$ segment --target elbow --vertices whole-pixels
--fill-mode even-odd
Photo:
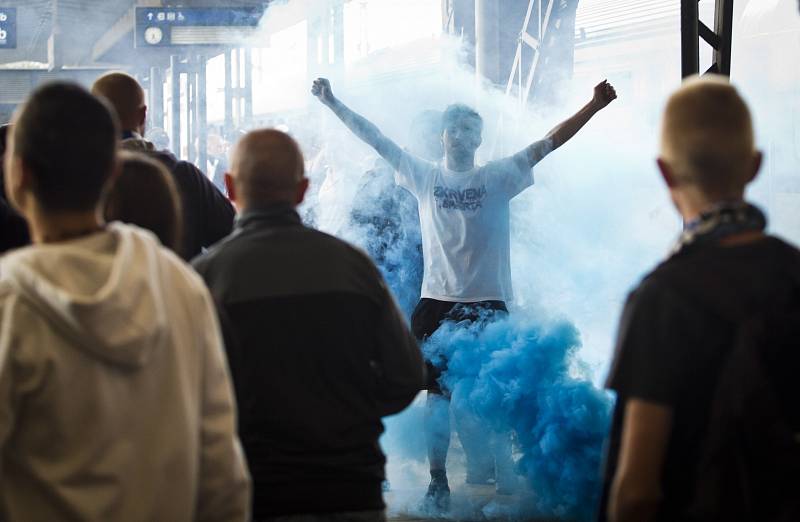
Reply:
[[[658,487],[632,483],[627,483],[622,479],[613,486],[607,512],[609,522],[647,522],[653,520],[657,512],[661,497],[660,491]]]
[[[425,373],[424,366],[420,372],[410,372],[407,379],[405,379],[401,382],[396,380],[392,382],[384,381],[381,395],[379,399],[379,408],[381,416],[386,416],[399,413],[410,405],[425,385]]]
[[[393,415],[401,412],[409,406],[417,395],[419,390],[408,389],[390,396],[384,396],[380,401],[379,408],[380,416],[383,417]]]

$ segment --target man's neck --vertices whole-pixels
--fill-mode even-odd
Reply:
[[[689,223],[697,219],[704,213],[723,203],[735,203],[744,201],[744,192],[731,194],[727,196],[719,196],[711,198],[707,197],[698,191],[684,191],[679,197],[678,205],[680,213],[685,223]]]
[[[36,244],[60,242],[88,235],[102,230],[104,223],[96,211],[75,212],[66,212],[50,214],[39,211],[28,217],[32,241]]]
[[[459,157],[447,154],[445,154],[445,165],[448,170],[459,172],[466,172],[472,170],[475,166],[474,155],[466,155],[463,157]]]

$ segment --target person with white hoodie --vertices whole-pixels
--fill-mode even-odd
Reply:
[[[250,481],[236,432],[235,409],[230,380],[213,303],[201,279],[175,255],[161,246],[153,234],[132,226],[103,222],[99,209],[102,192],[115,167],[119,127],[106,104],[75,84],[52,83],[35,90],[16,117],[7,152],[5,185],[11,203],[29,222],[33,245],[0,257],[0,520],[162,521],[244,521],[249,519]]]

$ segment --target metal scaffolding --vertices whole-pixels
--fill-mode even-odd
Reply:
[[[682,78],[699,73],[699,45],[701,37],[713,50],[712,65],[705,73],[714,73],[730,76],[731,68],[731,50],[733,19],[733,0],[716,0],[714,22],[714,31],[699,19],[698,0],[681,0],[681,42],[682,64]]]
[[[549,25],[550,19],[556,0],[530,0],[527,11],[519,37],[515,56],[506,87],[506,94],[509,96],[515,84],[518,86],[517,95],[520,106],[525,106],[528,101],[536,70],[542,54],[544,41]],[[525,62],[529,64],[526,80],[523,87],[524,66]],[[531,54],[527,54],[525,50],[529,50]]]
[[[507,95],[515,94],[521,107],[527,105],[535,93],[536,102],[557,99],[556,92],[562,82],[571,78],[574,59],[574,40],[575,22],[578,0],[529,0],[522,28],[517,41],[516,52],[506,86]]]

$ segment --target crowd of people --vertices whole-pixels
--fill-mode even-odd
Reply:
[[[422,389],[427,391],[425,431],[431,480],[423,503],[440,516],[449,510],[450,391],[441,382],[449,361],[424,359],[420,346],[445,322],[484,324],[506,316],[511,298],[509,201],[534,183],[533,166],[573,137],[618,95],[609,82],[598,83],[588,103],[542,138],[513,156],[478,166],[474,156],[482,140],[482,117],[463,104],[423,113],[413,127],[420,141],[404,150],[335,96],[328,80],[316,79],[311,92],[383,158],[364,183],[405,208],[416,205],[423,267],[418,300],[409,325],[375,262],[397,238],[397,210],[358,204],[351,218],[378,239],[368,253],[303,223],[297,209],[310,189],[302,152],[294,139],[280,129],[254,129],[237,141],[226,169],[209,179],[201,170],[144,139],[147,111],[143,88],[127,73],[100,76],[90,90],[65,81],[47,84],[34,90],[3,131],[2,256],[0,260],[0,520],[231,521],[384,521],[385,456],[379,445],[383,417],[404,410]],[[664,111],[658,168],[685,227],[675,250],[636,287],[625,306],[607,386],[618,394],[602,474],[605,479],[598,521],[799,520],[800,413],[792,380],[800,362],[792,346],[800,336],[800,250],[766,233],[765,214],[745,200],[745,188],[757,175],[761,162],[747,105],[725,78],[710,76],[688,80],[671,96]],[[493,484],[500,495],[517,491],[511,432],[489,432],[470,411],[451,412],[467,459],[467,483]]]

